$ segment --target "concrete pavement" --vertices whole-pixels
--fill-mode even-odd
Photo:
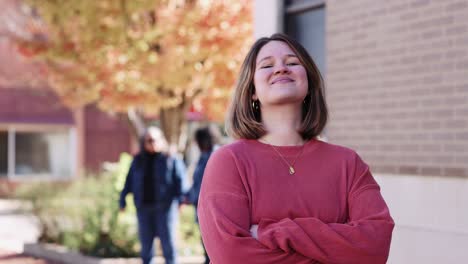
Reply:
[[[36,258],[30,256],[26,256],[22,254],[14,252],[8,251],[4,251],[0,249],[0,263],[3,264],[61,264],[61,263],[49,261],[47,260]]]
[[[37,220],[33,215],[27,214],[22,211],[22,205],[19,201],[0,199],[0,264],[60,264],[62,263],[39,258],[23,255],[23,247],[25,243],[36,243],[39,235],[39,231],[37,227]],[[185,257],[181,256],[179,258],[181,264],[194,264],[203,263],[204,258],[200,256]],[[164,263],[163,258],[159,256],[154,259],[156,264]]]
[[[39,234],[39,231],[36,225],[36,220],[34,216],[25,213],[21,211],[21,204],[17,201],[0,199],[0,264],[59,264],[61,263],[48,261],[46,260],[23,255],[23,243],[35,243]]]
[[[19,253],[22,253],[24,243],[35,243],[39,234],[39,231],[36,224],[36,220],[34,216],[25,213],[21,211],[21,203],[17,201],[0,199],[0,249],[7,251]]]

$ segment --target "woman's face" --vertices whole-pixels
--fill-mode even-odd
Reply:
[[[259,100],[264,108],[270,105],[293,104],[301,104],[308,92],[308,83],[306,70],[297,56],[287,44],[281,41],[271,41],[261,48],[257,56],[254,78],[255,92],[252,99]]]

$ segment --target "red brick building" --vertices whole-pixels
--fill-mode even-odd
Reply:
[[[131,150],[132,139],[127,124],[116,117],[102,112],[91,106],[73,110],[64,106],[54,92],[44,87],[26,87],[21,82],[22,72],[33,72],[35,65],[29,64],[16,54],[6,39],[0,37],[0,174],[0,184],[4,184],[32,179],[67,179],[89,170],[95,171],[99,170],[103,161],[117,161],[120,153]]]
[[[29,39],[40,38],[40,23],[31,12],[17,0],[9,0],[0,2],[0,162],[0,182],[14,182],[29,179],[68,179],[88,170],[97,171],[104,161],[117,161],[120,153],[126,151],[130,151],[132,140],[126,123],[113,116],[104,113],[91,106],[80,109],[70,109],[64,106],[52,90],[48,88],[43,76],[40,64],[29,59],[14,43],[14,39]]]
[[[63,106],[53,92],[44,90],[39,91],[25,88],[10,88],[0,87],[0,175],[13,179],[20,179],[24,177],[68,177],[76,175],[79,170],[98,170],[103,161],[117,161],[121,152],[130,151],[131,138],[126,123],[104,113],[91,106],[73,111]]]

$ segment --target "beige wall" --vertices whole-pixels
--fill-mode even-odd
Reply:
[[[453,264],[463,263],[468,257],[468,252],[466,248],[468,244],[468,212],[466,208],[468,204],[468,180],[464,178],[416,176],[412,175],[375,175],[393,217],[396,221],[388,264],[413,263],[438,264],[436,263]]]
[[[282,21],[283,0],[256,0],[254,3],[254,35],[255,39],[262,37],[269,36],[275,33],[282,31]]]

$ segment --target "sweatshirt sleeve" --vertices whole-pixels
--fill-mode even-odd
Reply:
[[[266,219],[260,220],[258,231],[259,241],[270,249],[281,249],[287,252],[297,252],[322,263],[347,264],[357,263],[362,264],[374,264],[385,263],[388,257],[392,232],[394,224],[386,204],[380,193],[380,189],[371,174],[367,165],[355,154],[354,176],[352,176],[352,183],[347,195],[348,199],[348,210],[349,218],[347,223],[324,223],[320,219],[312,217],[308,218],[284,219],[277,221]]]
[[[292,252],[286,252],[279,248],[269,249],[263,245],[250,235],[250,204],[246,189],[234,157],[230,149],[222,148],[214,152],[207,165],[203,179],[198,207],[198,214],[202,238],[212,264],[233,264],[244,263],[255,264],[268,263],[285,264],[296,263],[303,264],[316,262],[300,254]]]

